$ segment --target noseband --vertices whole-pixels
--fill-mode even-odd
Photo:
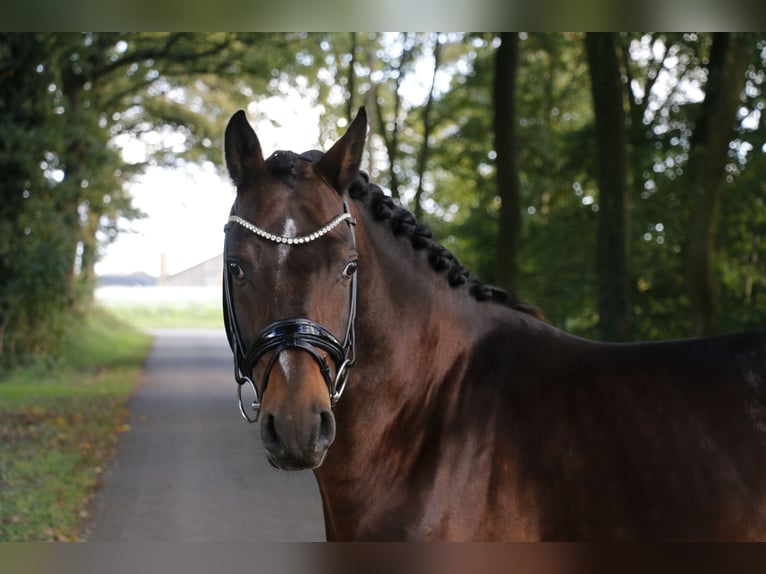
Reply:
[[[240,412],[249,423],[258,421],[262,399],[272,368],[284,350],[301,350],[309,353],[317,363],[328,389],[332,408],[336,405],[346,386],[350,368],[355,362],[355,324],[357,293],[357,283],[356,272],[351,277],[351,288],[348,319],[345,335],[342,343],[326,328],[307,318],[294,318],[275,321],[260,332],[248,348],[243,345],[234,311],[230,275],[226,262],[227,252],[225,241],[224,248],[223,294],[224,320],[228,340],[234,356],[235,379],[238,384],[238,397]],[[350,214],[347,203],[344,198],[344,212],[316,232],[304,236],[290,237],[272,234],[235,215],[231,215],[224,229],[227,233],[233,223],[237,223],[261,238],[278,244],[301,245],[319,239],[344,221],[348,223],[354,248],[356,244],[354,232],[355,219]],[[249,375],[257,363],[270,352],[259,390]],[[249,409],[244,406],[242,388],[247,383],[255,396]],[[325,354],[330,358],[335,368],[334,377],[327,361]]]

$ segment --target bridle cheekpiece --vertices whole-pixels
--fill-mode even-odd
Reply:
[[[223,295],[224,321],[228,340],[234,356],[235,379],[238,384],[238,400],[241,413],[248,422],[253,423],[258,420],[262,399],[272,368],[283,351],[291,349],[303,350],[309,353],[317,363],[328,388],[332,407],[334,407],[345,389],[350,369],[355,361],[355,326],[357,291],[357,273],[352,274],[348,321],[344,338],[342,342],[326,328],[310,319],[301,317],[275,321],[260,332],[250,346],[246,349],[242,341],[233,307],[230,273],[227,264],[226,241],[224,247]],[[273,234],[236,215],[231,215],[224,229],[226,233],[235,222],[263,239],[279,244],[290,245],[302,245],[319,239],[334,229],[344,221],[348,222],[353,245],[356,246],[354,231],[355,220],[349,211],[347,202],[344,198],[344,211],[318,230],[308,235],[291,237]],[[250,375],[255,365],[270,352],[259,390]],[[245,405],[242,388],[245,384],[249,385],[255,398],[248,409]],[[334,377],[322,351],[328,355],[335,367]]]

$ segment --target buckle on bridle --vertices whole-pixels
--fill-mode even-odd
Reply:
[[[255,385],[251,378],[246,376],[241,376],[237,379],[238,385],[238,401],[240,412],[247,422],[254,423],[258,421],[261,408],[260,399]],[[242,389],[248,383],[252,390],[254,398],[250,406],[250,408],[254,414],[252,418],[249,416],[243,400],[243,393]]]
[[[344,391],[348,380],[349,370],[354,363],[353,359],[346,358],[338,368],[336,374],[334,385],[334,389],[331,395],[331,408],[334,408]]]

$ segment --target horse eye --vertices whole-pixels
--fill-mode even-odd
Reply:
[[[342,273],[344,278],[349,278],[357,271],[358,267],[358,261],[352,260],[347,263]]]
[[[229,271],[234,278],[240,280],[244,278],[244,272],[240,266],[236,261],[230,261],[226,264],[228,264]]]

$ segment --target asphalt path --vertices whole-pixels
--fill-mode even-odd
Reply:
[[[85,540],[105,542],[140,541],[184,542],[191,541],[231,542],[324,541],[324,530],[319,492],[311,471],[291,473],[274,469],[267,463],[256,425],[248,425],[238,412],[231,356],[223,331],[213,330],[155,331],[155,341],[145,364],[144,381],[130,402],[130,429],[121,435],[116,456],[103,476],[103,482],[92,504],[92,519],[84,535]]]

